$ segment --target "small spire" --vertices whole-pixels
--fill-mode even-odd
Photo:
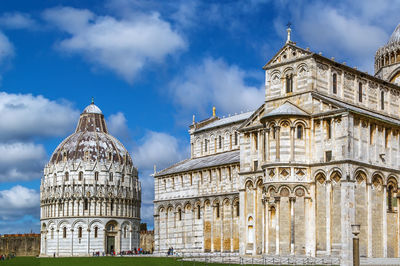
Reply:
[[[216,108],[214,105],[212,110],[213,112],[213,117],[217,116],[216,115]]]
[[[195,115],[193,113],[193,124],[195,124]]]
[[[154,164],[154,175],[157,173],[156,168],[157,170],[156,165],[156,164]]]
[[[286,43],[287,43],[291,42],[291,22],[288,22],[286,26],[287,26],[287,39]]]
[[[92,97],[91,102],[91,104],[94,104],[94,97]]]

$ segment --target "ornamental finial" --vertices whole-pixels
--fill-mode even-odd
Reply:
[[[214,106],[212,110],[213,114],[213,117],[217,116],[216,115],[216,107]]]
[[[91,104],[94,104],[94,97],[92,97],[91,100]]]
[[[286,26],[287,26],[287,39],[286,43],[292,42],[291,41],[291,24],[292,26],[291,22],[288,22]]]

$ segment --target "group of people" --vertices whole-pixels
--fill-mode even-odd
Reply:
[[[122,256],[127,255],[134,255],[147,254],[151,254],[151,252],[147,251],[145,251],[141,248],[134,248],[134,250],[124,251],[117,253],[113,250],[111,251],[109,255],[114,256],[118,255]],[[93,252],[92,255],[94,257],[106,256],[105,252]]]
[[[9,260],[13,258],[15,258],[15,254],[12,253],[7,255],[5,254],[0,254],[0,261]]]
[[[173,247],[170,247],[168,250],[167,255],[174,255],[174,251]]]

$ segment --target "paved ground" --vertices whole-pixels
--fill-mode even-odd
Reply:
[[[383,265],[398,265],[400,266],[400,258],[371,258],[365,259],[367,258],[361,258],[360,263],[362,265]]]

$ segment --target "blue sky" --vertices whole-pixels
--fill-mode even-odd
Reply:
[[[29,1],[15,0],[2,2],[0,10],[0,233],[39,232],[39,191],[41,172],[49,157],[60,141],[74,131],[80,113],[93,97],[105,115],[111,133],[121,140],[130,152],[139,171],[143,189],[142,220],[152,226],[153,181],[150,175],[154,164],[160,169],[187,157],[189,145],[188,127],[194,113],[198,121],[211,115],[212,106],[216,106],[218,116],[256,109],[262,103],[264,94],[262,66],[282,47],[286,39],[286,23],[292,21],[292,38],[298,45],[358,68],[373,74],[373,62],[376,49],[386,43],[399,21],[400,6],[388,0],[342,1],[298,1],[280,0],[214,1],[148,1],[126,0],[86,1]]]

